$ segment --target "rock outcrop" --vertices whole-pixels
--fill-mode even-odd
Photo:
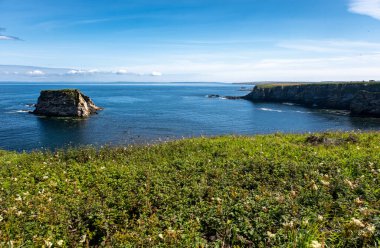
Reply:
[[[247,95],[241,98],[255,102],[289,102],[311,107],[344,110],[350,110],[353,115],[374,116],[380,117],[380,83],[322,83],[320,84],[296,84],[278,85],[274,84],[270,85],[261,85],[257,86]]]
[[[77,89],[65,89],[61,90],[45,90],[41,91],[36,107],[33,113],[37,115],[47,116],[62,117],[87,117],[93,114],[102,109],[94,104],[94,102],[87,96],[83,94]]]

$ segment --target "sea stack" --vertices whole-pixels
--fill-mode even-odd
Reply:
[[[36,108],[33,112],[33,114],[44,116],[59,117],[87,117],[93,114],[102,109],[94,104],[94,102],[87,96],[83,94],[77,89],[64,89],[60,90],[45,90],[41,91],[38,101],[36,105]]]

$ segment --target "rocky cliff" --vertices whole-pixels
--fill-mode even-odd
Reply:
[[[63,90],[45,90],[41,91],[36,107],[36,109],[32,112],[37,115],[49,116],[64,117],[87,117],[93,114],[102,109],[94,104],[92,100],[87,96],[83,94],[78,90],[74,89],[65,89]]]
[[[355,115],[363,115],[380,116],[380,83],[322,83],[320,84],[298,84],[278,85],[274,84],[270,85],[261,85],[257,86],[247,95],[242,98],[245,99],[256,102],[290,102],[312,107],[337,109],[346,110],[351,110],[351,113]]]

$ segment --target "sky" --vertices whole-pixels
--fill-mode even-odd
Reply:
[[[380,80],[380,0],[64,0],[0,0],[0,81],[62,82],[85,81],[184,82],[246,82],[269,81],[333,81]]]

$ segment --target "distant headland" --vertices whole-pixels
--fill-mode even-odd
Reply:
[[[310,107],[343,110],[349,110],[353,116],[367,116],[380,117],[380,82],[372,81],[368,82],[354,82],[346,83],[342,82],[328,83],[300,83],[264,84],[256,85],[250,93],[242,97],[227,97],[230,99],[244,99],[256,102],[286,102],[298,104]]]

